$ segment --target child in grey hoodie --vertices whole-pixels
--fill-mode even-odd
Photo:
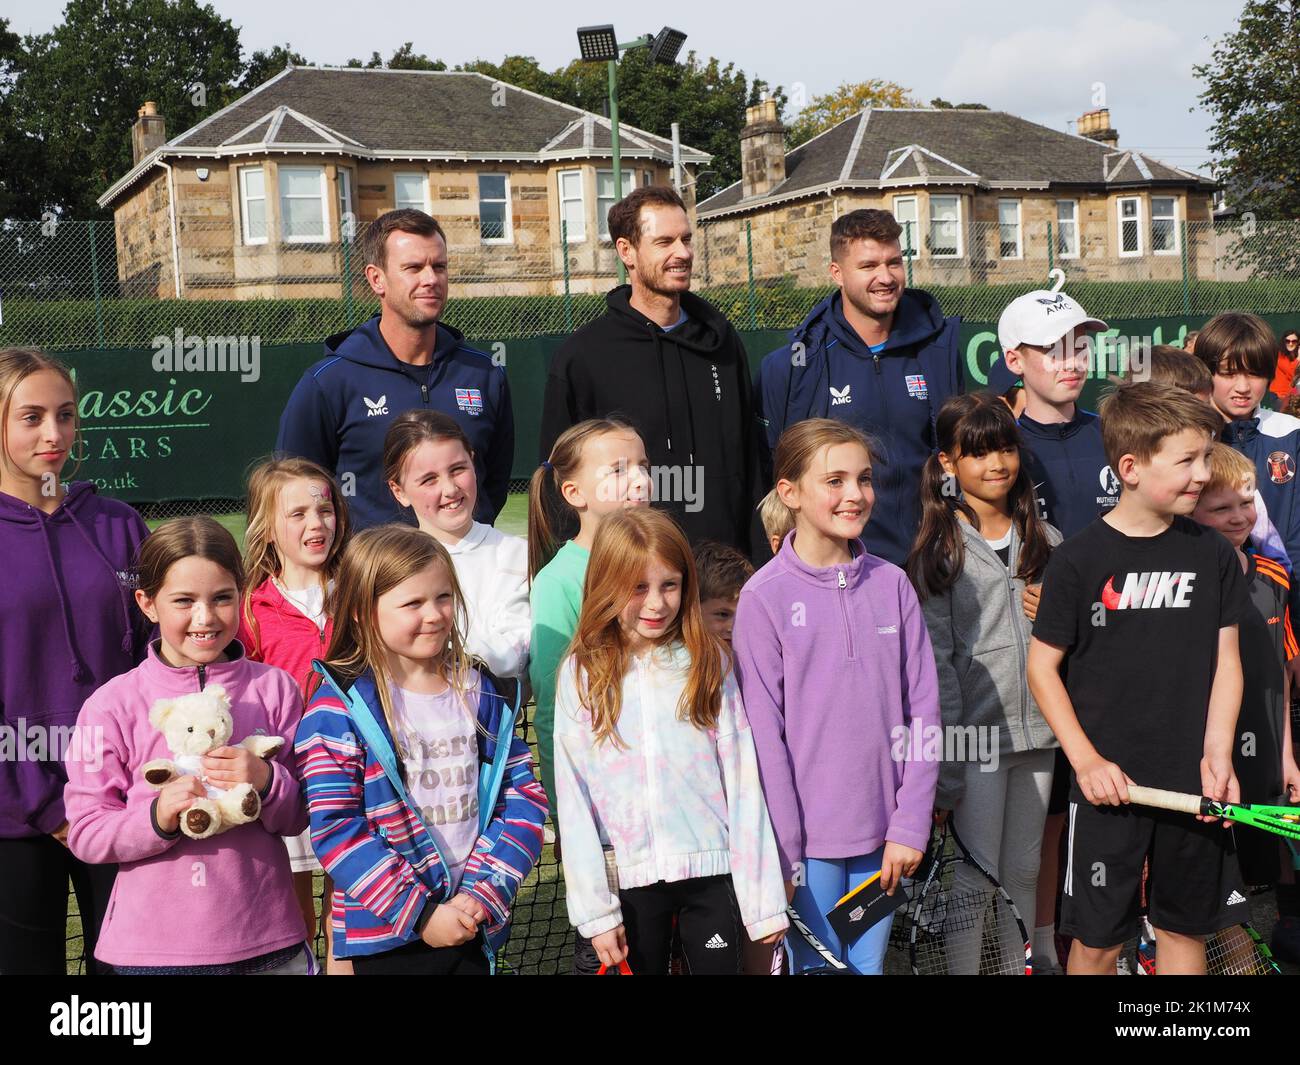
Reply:
[[[1062,539],[1058,531],[1039,517],[1033,484],[1021,459],[1021,442],[1014,419],[1000,399],[990,393],[960,395],[946,402],[935,421],[937,450],[924,467],[922,485],[923,518],[906,567],[920,597],[936,660],[945,743],[935,803],[937,821],[951,815],[965,845],[1003,884],[1023,916],[1033,916],[1041,836],[1051,787],[1056,740],[1028,690],[1026,668],[1030,623],[1023,610],[1024,586],[1039,582],[1051,549]],[[979,943],[972,937],[970,958],[959,949],[949,953],[953,972],[974,971]]]

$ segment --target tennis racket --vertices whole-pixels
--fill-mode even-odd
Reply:
[[[1252,827],[1289,839],[1300,839],[1300,807],[1221,802],[1204,796],[1131,785],[1127,788],[1131,802],[1141,805],[1196,815],[1209,816]]]
[[[822,943],[803,920],[793,906],[787,906],[787,914],[792,930],[798,933],[811,948],[819,955],[823,962],[821,966],[796,972],[793,956],[787,941],[783,940],[784,950],[773,951],[773,975],[779,975],[783,957],[788,961],[790,975],[860,975],[855,968],[842,961]]]
[[[912,972],[917,975],[1032,975],[1031,941],[1021,916],[1001,884],[971,855],[958,836],[951,815],[937,830],[929,871],[917,897],[904,913]]]

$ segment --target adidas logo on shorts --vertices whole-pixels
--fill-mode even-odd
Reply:
[[[1226,902],[1228,906],[1244,903],[1248,900],[1239,892],[1234,889],[1231,893]]]
[[[726,948],[728,945],[719,934],[715,934],[706,942],[705,947],[708,949],[717,949]]]

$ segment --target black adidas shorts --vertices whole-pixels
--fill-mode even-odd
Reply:
[[[1235,854],[1232,833],[1220,823],[1206,824],[1184,814],[1134,806],[1093,806],[1072,789],[1067,815],[1067,856],[1059,931],[1095,948],[1116,947],[1138,934],[1139,896],[1144,860],[1151,859],[1147,891],[1150,923],[1156,928],[1186,935],[1207,935],[1249,920],[1249,909]]]

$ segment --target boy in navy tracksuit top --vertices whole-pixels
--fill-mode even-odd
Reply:
[[[934,449],[934,419],[946,399],[964,391],[957,318],[944,318],[934,297],[920,290],[906,291],[898,223],[884,210],[857,210],[835,221],[831,236],[831,276],[841,290],[818,303],[791,334],[789,343],[767,355],[760,366],[758,387],[760,410],[770,452],[786,427],[810,417],[830,417],[857,426],[874,438],[883,450],[875,470],[876,507],[862,537],[868,551],[902,567],[919,526],[921,468]]]
[[[1252,314],[1228,313],[1214,317],[1198,334],[1194,353],[1213,374],[1213,403],[1226,422],[1220,438],[1250,459],[1257,470],[1257,487],[1290,559],[1292,574],[1300,572],[1300,494],[1296,482],[1297,456],[1300,451],[1300,419],[1259,407],[1276,372],[1277,344],[1268,324]],[[1300,581],[1292,580],[1289,601],[1292,617],[1300,617]],[[1298,669],[1294,659],[1290,666],[1294,684]]]
[[[1088,316],[1081,306],[1062,292],[1038,290],[1017,298],[1004,309],[998,324],[999,344],[1004,356],[990,368],[989,389],[1004,395],[1021,376],[1026,403],[1018,422],[1030,461],[1029,467],[1039,498],[1041,516],[1069,539],[1118,501],[1119,483],[1106,461],[1098,416],[1075,405],[1088,379],[1090,360],[1083,334],[1108,328],[1103,321]]]
[[[467,346],[460,332],[440,322],[431,362],[421,367],[399,360],[379,333],[380,314],[358,327],[325,340],[326,358],[308,368],[291,395],[281,419],[275,450],[312,459],[337,475],[346,490],[349,472],[355,476],[355,495],[347,499],[356,530],[391,521],[411,522],[389,491],[383,473],[382,453],[385,434],[394,417],[415,407],[436,410],[452,416],[470,437],[480,491],[474,519],[490,526],[506,501],[514,447],[514,421],[506,375],[489,355]]]

